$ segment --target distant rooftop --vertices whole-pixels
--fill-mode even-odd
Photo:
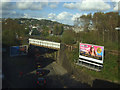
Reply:
[[[120,30],[120,27],[117,27],[114,29],[119,30]]]

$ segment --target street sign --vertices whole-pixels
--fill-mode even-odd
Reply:
[[[28,50],[28,46],[27,45],[23,45],[21,46],[11,46],[10,49],[10,54],[11,58],[12,56],[16,56],[27,55]]]

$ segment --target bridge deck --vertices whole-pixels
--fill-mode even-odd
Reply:
[[[60,48],[60,43],[49,41],[41,40],[37,39],[33,39],[29,38],[29,44],[31,44],[37,46],[48,48],[55,49],[59,50]]]
[[[60,50],[60,48],[50,47],[42,45],[41,45],[30,43],[31,45],[43,47],[53,49]]]

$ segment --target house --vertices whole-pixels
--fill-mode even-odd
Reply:
[[[36,26],[32,26],[32,28],[38,28]]]
[[[120,30],[120,27],[116,27],[115,30]]]
[[[77,33],[81,32],[79,31],[84,31],[84,28],[82,27],[74,27],[71,29]]]

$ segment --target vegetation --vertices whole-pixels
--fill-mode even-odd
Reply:
[[[57,42],[61,43],[61,37],[57,36],[48,36],[47,39],[49,39],[51,41]]]
[[[63,25],[62,24],[58,25],[57,24],[55,25],[54,26],[53,34],[56,35],[62,35],[62,34],[64,30]]]
[[[66,32],[65,30],[62,36],[62,42],[66,44],[71,44],[69,45],[74,44],[76,43],[75,35],[75,32],[70,30],[67,30]]]
[[[33,30],[32,35],[40,35],[40,32],[36,29],[31,29]]]
[[[91,70],[84,69],[85,72],[93,76],[93,77],[102,79],[109,80],[113,82],[120,83],[119,79],[117,78],[119,78],[118,73],[118,56],[117,56],[110,54],[106,54],[104,61],[104,63],[103,68],[101,72],[89,71]]]
[[[27,23],[27,25],[28,25],[34,24],[33,25],[37,24],[41,27],[43,31],[42,31],[39,36],[38,32],[34,30],[33,34],[38,36],[32,36],[38,38],[43,38],[49,40],[66,44],[79,46],[77,42],[81,42],[82,41],[84,43],[93,44],[97,45],[104,46],[105,50],[104,62],[104,66],[101,72],[97,72],[89,70],[85,68],[77,67],[79,68],[83,71],[92,76],[96,78],[98,78],[110,80],[114,82],[118,82],[118,73],[120,70],[118,67],[119,65],[118,54],[112,55],[114,54],[109,53],[109,50],[114,50],[118,52],[119,47],[120,49],[119,41],[118,37],[120,36],[120,32],[119,30],[115,30],[116,27],[120,27],[120,23],[117,22],[120,21],[120,14],[119,16],[118,12],[111,12],[107,13],[97,12],[92,15],[91,14],[85,15],[80,16],[76,22],[76,26],[80,24],[84,29],[85,30],[78,33],[73,32],[75,31],[69,30],[64,30],[63,27],[65,25],[55,22],[54,22],[47,20],[40,20],[42,21],[30,19]],[[23,38],[27,36],[29,31],[28,26],[27,26],[27,29],[25,29],[26,25],[24,24],[19,24],[19,20],[15,19],[16,20],[8,19],[2,22],[2,43],[5,45],[19,45],[20,43],[19,38],[21,37]],[[78,53],[79,47],[71,51],[67,51],[67,56],[69,59],[67,60],[71,60],[71,63],[78,59],[79,51]],[[49,35],[49,31],[50,28],[51,26],[53,29],[53,34],[55,35]],[[22,20],[28,20],[26,19],[19,19]],[[46,26],[49,25],[50,27],[48,27]],[[17,37],[18,35],[18,39]],[[79,21],[80,20],[82,21]]]
[[[2,41],[3,45],[9,45],[7,46],[14,45],[19,45],[20,44],[20,40],[18,39],[21,39],[25,37],[25,35],[27,35],[29,31],[29,29],[25,29],[25,25],[21,25],[15,20],[11,19],[7,19],[7,20],[2,22]]]
[[[120,71],[119,66],[120,64],[118,58],[118,54],[113,54],[108,51],[113,50],[119,53],[118,49],[120,48],[119,44],[119,40],[118,38],[120,35],[119,30],[115,30],[116,27],[120,27],[118,20],[120,20],[118,13],[114,12],[104,13],[98,12],[94,14],[93,17],[89,17],[92,15],[88,15],[86,16],[84,15],[80,17],[82,20],[82,22],[80,22],[80,24],[82,23],[82,26],[84,27],[84,31],[82,32],[76,33],[75,36],[76,40],[80,42],[82,41],[84,43],[99,45],[104,46],[105,50],[104,62],[102,71],[100,72],[98,72],[81,67],[78,66],[77,68],[78,68],[82,71],[88,73],[86,74],[90,75],[95,78],[102,79],[117,83],[120,83],[119,73]],[[72,51],[68,51],[66,52],[67,54],[68,60],[73,61],[70,63],[73,63],[75,58],[77,59],[77,57],[79,54],[78,50],[76,49]],[[90,25],[90,21],[92,21],[92,26],[91,28]],[[91,30],[92,27],[94,30]]]
[[[112,49],[117,50],[118,48],[118,35],[119,37],[118,32],[120,31],[114,29],[119,26],[118,23],[118,19],[120,19],[120,18],[117,17],[120,17],[117,12],[111,12],[107,13],[97,12],[98,13],[94,13],[93,17],[91,17],[91,14],[81,16],[80,19],[82,19],[82,22],[81,22],[84,27],[84,29],[87,29],[83,32],[80,32],[77,34],[76,35],[77,40],[80,41],[87,43],[95,44],[100,45],[106,46],[104,47],[107,49]],[[92,26],[90,28],[90,21],[92,22]],[[90,29],[93,28],[93,30]],[[89,33],[88,31],[89,29]]]
[[[105,57],[104,55],[104,60],[103,69],[99,72],[93,71],[95,70],[90,70],[86,68],[74,65],[74,63],[77,59],[78,60],[79,53],[78,52],[78,48],[74,49],[72,50],[74,51],[66,50],[65,51],[66,56],[68,61],[69,59],[70,65],[73,65],[70,67],[74,67],[73,70],[76,71],[75,68],[76,70],[76,68],[90,76],[94,79],[100,79],[110,81],[116,83],[120,83],[119,72],[120,68],[119,70],[119,64],[118,55],[114,55],[110,53],[107,51],[106,52]],[[77,76],[75,77],[80,77],[78,76]]]
[[[44,30],[41,32],[41,36],[43,37],[47,37],[49,34],[49,28],[44,25],[43,25],[42,29]]]

